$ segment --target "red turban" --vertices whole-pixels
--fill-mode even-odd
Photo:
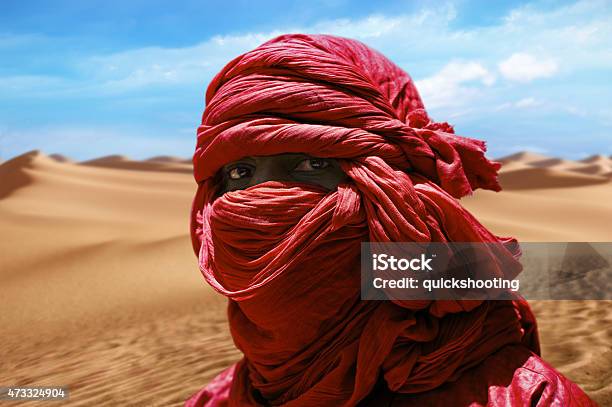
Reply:
[[[229,299],[229,324],[235,344],[245,356],[189,400],[186,405],[259,405],[324,406],[352,405],[398,394],[416,401],[452,385],[451,397],[477,402],[505,399],[526,402],[549,393],[549,387],[562,385],[569,391],[550,393],[564,404],[587,396],[535,356],[539,349],[534,317],[525,301],[361,301],[360,296],[360,242],[516,242],[493,235],[455,200],[479,188],[500,190],[496,177],[499,164],[485,159],[485,145],[481,141],[457,136],[449,124],[430,120],[410,76],[386,58],[358,41],[323,35],[282,35],[231,61],[210,83],[193,162],[198,188],[192,211],[192,240],[205,280]],[[332,191],[303,183],[271,181],[219,196],[214,176],[223,165],[247,156],[262,156],[293,152],[337,159],[349,179]],[[504,253],[497,254],[499,262],[516,264],[519,253],[509,243]],[[555,373],[538,381],[524,376],[535,368]],[[495,371],[494,356],[510,367]]]

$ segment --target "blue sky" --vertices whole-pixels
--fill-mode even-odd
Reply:
[[[0,5],[0,159],[6,159],[34,148],[82,159],[118,153],[139,159],[162,154],[190,157],[195,143],[195,131],[204,108],[204,92],[209,81],[228,60],[283,32],[329,33],[358,39],[378,49],[411,74],[433,119],[453,123],[458,134],[487,140],[491,156],[496,157],[524,149],[573,159],[592,154],[612,154],[612,1],[392,1],[384,2],[331,0],[327,1],[218,2],[186,1],[173,3],[165,1],[51,1],[3,0]]]

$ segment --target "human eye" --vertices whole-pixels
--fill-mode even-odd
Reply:
[[[327,160],[319,158],[309,158],[301,161],[298,164],[295,168],[295,171],[315,171],[327,168],[331,163]]]
[[[248,165],[238,163],[240,164],[235,164],[230,166],[226,169],[226,173],[229,179],[234,180],[239,180],[245,178],[251,177],[253,173],[253,169]]]

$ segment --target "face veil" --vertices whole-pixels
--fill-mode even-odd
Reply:
[[[534,317],[524,301],[360,301],[360,242],[499,242],[508,249],[490,255],[502,270],[520,270],[515,239],[494,236],[456,201],[477,188],[500,190],[496,177],[499,164],[486,159],[484,142],[455,135],[452,126],[430,120],[410,76],[379,53],[359,42],[329,35],[282,35],[231,61],[210,83],[194,159],[194,172],[199,186],[192,206],[191,235],[203,277],[216,290],[229,298],[229,324],[235,344],[245,355],[240,362],[220,375],[207,396],[209,400],[224,396],[234,405],[354,405],[365,398],[382,379],[392,392],[417,393],[434,389],[458,376],[508,344],[523,344],[539,352]],[[272,181],[218,195],[214,176],[223,165],[246,156],[265,156],[292,152],[337,159],[349,179],[332,191],[304,183]]]

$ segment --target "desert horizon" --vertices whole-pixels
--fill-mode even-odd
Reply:
[[[163,155],[137,161],[118,154],[79,162],[57,153],[49,154],[34,150],[0,163],[0,226],[3,236],[0,245],[2,286],[0,323],[3,328],[0,381],[6,385],[69,386],[71,405],[89,405],[102,402],[123,405],[180,405],[219,372],[240,357],[229,335],[225,311],[226,299],[212,290],[200,275],[189,237],[189,211],[196,185],[191,174],[191,159]],[[496,159],[504,164],[499,174],[503,192],[479,191],[460,202],[497,235],[517,237],[521,241],[612,241],[612,157],[597,154],[574,162],[527,151]],[[544,359],[573,380],[602,406],[612,406],[612,301],[536,301],[531,303],[538,318]]]

